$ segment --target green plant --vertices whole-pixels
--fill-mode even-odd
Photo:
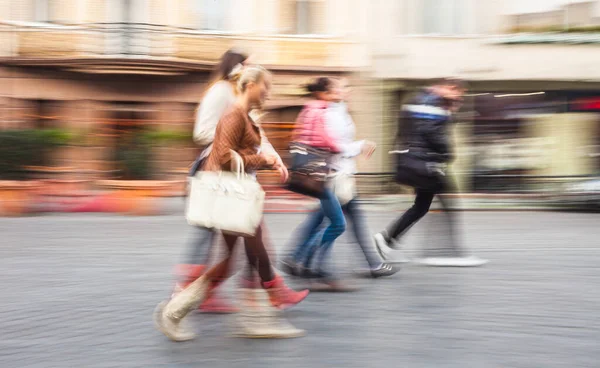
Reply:
[[[56,129],[45,129],[41,130],[33,129],[25,130],[10,130],[0,131],[0,178],[7,179],[21,180],[27,178],[26,166],[43,166],[48,164],[49,152],[53,148],[69,144],[72,139],[72,135],[67,131]]]
[[[142,134],[142,139],[148,143],[153,144],[166,145],[176,143],[191,143],[193,139],[191,132],[167,131],[149,131]]]
[[[41,130],[34,130],[34,135],[36,135],[38,140],[39,140],[45,144],[46,148],[49,148],[68,145],[73,141],[75,137],[74,133],[65,130],[57,129],[43,129]]]
[[[117,164],[120,170],[122,179],[129,180],[145,180],[151,178],[151,144],[148,140],[145,132],[133,132],[128,135],[123,137],[116,147],[116,158]]]
[[[573,33],[600,33],[600,26],[581,26],[567,27],[560,25],[555,25],[553,26],[517,26],[513,27],[508,30],[509,33]]]

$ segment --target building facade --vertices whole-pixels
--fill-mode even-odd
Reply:
[[[92,172],[98,177],[123,178],[130,176],[120,171],[119,148],[129,143],[133,133],[144,132],[191,134],[195,110],[204,90],[211,69],[225,50],[236,47],[251,54],[254,62],[265,65],[274,72],[274,88],[265,119],[265,126],[274,143],[284,153],[295,118],[305,100],[302,85],[315,76],[347,74],[367,65],[365,47],[324,21],[335,10],[333,2],[308,0],[222,0],[25,0],[19,1],[1,0],[0,5],[1,32],[0,53],[1,125],[3,129],[22,129],[57,128],[72,131],[82,140],[57,151],[50,165],[71,173]],[[151,178],[166,178],[184,171],[198,153],[190,141],[186,144],[157,144],[152,150]],[[340,29],[349,25],[340,22]],[[344,2],[337,2],[343,8]]]
[[[469,95],[455,130],[460,155],[454,167],[462,191],[486,191],[498,189],[487,183],[497,174],[516,178],[518,188],[525,176],[564,177],[597,173],[600,132],[596,103],[600,96],[600,53],[587,34],[587,44],[577,44],[585,36],[573,35],[566,42],[555,35],[533,34],[525,41],[510,33],[518,22],[532,18],[531,12],[519,13],[510,1],[486,0],[39,0],[0,1],[0,90],[0,123],[4,129],[58,127],[75,131],[82,140],[58,152],[52,164],[74,172],[94,172],[103,177],[120,177],[117,150],[126,140],[127,133],[138,129],[162,132],[191,132],[195,107],[200,99],[211,68],[225,50],[236,46],[253,54],[253,59],[274,71],[274,89],[265,120],[267,131],[283,155],[297,114],[304,101],[301,85],[316,75],[349,76],[355,89],[350,104],[360,137],[372,139],[380,145],[372,160],[359,162],[361,186],[365,192],[398,191],[388,178],[393,165],[387,153],[394,143],[397,111],[403,99],[433,78],[452,75],[466,79],[470,85]],[[154,147],[152,178],[167,178],[181,173],[197,152],[191,143]],[[581,8],[589,5],[573,4],[572,21],[580,26]],[[537,12],[541,20],[555,10],[554,6]]]

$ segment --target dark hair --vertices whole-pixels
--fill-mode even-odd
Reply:
[[[229,80],[229,75],[235,66],[242,63],[247,59],[248,59],[248,55],[240,51],[234,49],[230,49],[221,56],[220,62],[216,65],[214,70],[212,74],[211,81],[214,82],[221,80]]]
[[[459,78],[451,77],[446,77],[442,78],[439,78],[434,80],[431,84],[431,85],[446,86],[450,86],[465,90],[467,86],[466,82]]]
[[[327,77],[320,77],[316,79],[311,83],[306,86],[307,91],[311,93],[312,94],[320,92],[325,92],[329,91],[333,83],[332,79]]]

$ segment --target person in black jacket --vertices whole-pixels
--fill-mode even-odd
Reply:
[[[419,92],[406,104],[402,106],[396,140],[396,149],[392,152],[396,157],[396,175],[395,179],[398,183],[414,187],[416,194],[414,205],[400,217],[389,225],[387,229],[373,236],[378,249],[384,259],[390,259],[391,246],[397,240],[429,211],[431,203],[436,195],[452,192],[454,187],[446,172],[447,165],[453,160],[455,155],[450,140],[451,116],[460,106],[466,89],[464,83],[458,79],[444,78]],[[439,197],[450,227],[449,241],[451,246],[445,248],[439,257],[427,257],[422,260],[423,264],[442,266],[478,266],[488,262],[475,257],[467,257],[454,239],[454,215],[449,212],[448,198]]]

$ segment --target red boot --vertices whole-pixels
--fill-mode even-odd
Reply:
[[[309,290],[305,290],[296,292],[285,285],[283,278],[277,275],[272,281],[263,282],[264,289],[268,292],[270,301],[273,306],[280,309],[286,309],[296,305],[306,298],[309,293]]]
[[[213,286],[208,290],[206,299],[201,304],[198,309],[202,312],[207,313],[213,313],[224,314],[235,313],[240,310],[215,293],[218,284]],[[202,275],[205,269],[205,265],[197,265],[181,264],[176,267],[176,273],[179,280],[183,280],[176,284],[173,294],[176,294],[187,287],[192,282]]]
[[[187,264],[178,264],[175,268],[175,273],[177,281],[173,290],[172,297],[177,294],[188,286],[192,282],[201,276],[204,272],[205,266],[203,265]]]
[[[214,293],[214,290],[209,292],[207,297],[204,301],[199,307],[199,310],[204,313],[227,314],[235,313],[239,312],[239,308],[235,307],[222,297]]]

